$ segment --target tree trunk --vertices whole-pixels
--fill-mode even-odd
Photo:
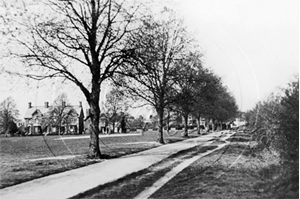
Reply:
[[[115,122],[113,122],[112,127],[112,132],[110,132],[114,134],[115,132]]]
[[[188,137],[188,114],[184,114],[184,132],[183,136],[186,137]]]
[[[90,108],[90,113],[89,111],[90,117],[90,125],[89,129],[90,133],[89,154],[89,157],[92,158],[101,158],[101,154],[99,144],[99,131],[100,133],[99,126],[100,109],[99,104],[99,93],[97,96],[97,93],[92,93],[92,95],[90,103],[89,102]]]
[[[201,118],[202,117],[197,117],[197,132],[200,136],[201,132],[200,126],[201,122],[201,120],[200,122]]]
[[[159,116],[158,131],[158,142],[162,144],[165,144],[163,136],[163,116],[164,112],[163,109],[161,110],[157,110],[158,116]]]
[[[61,124],[59,124],[58,127],[58,135],[61,135]]]
[[[206,123],[206,131],[209,132],[210,131],[211,123],[211,119],[208,119]]]
[[[168,108],[167,112],[168,110],[167,121],[167,132],[169,135],[170,125],[170,112]]]
[[[212,119],[212,124],[211,122],[212,127],[212,131],[215,131],[215,126],[214,119]]]

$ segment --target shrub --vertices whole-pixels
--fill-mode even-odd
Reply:
[[[283,95],[271,95],[265,102],[259,102],[253,110],[247,112],[247,119],[249,124],[252,124],[253,132],[255,132],[253,136],[258,143],[257,148],[262,149],[276,150],[280,155],[282,166],[282,173],[287,172],[284,176],[290,180],[292,187],[298,187],[299,183],[298,179],[299,175],[299,79],[290,83],[284,91]]]
[[[18,130],[18,128],[15,122],[11,120],[11,121],[8,122],[7,128],[5,134],[8,135],[13,136]]]

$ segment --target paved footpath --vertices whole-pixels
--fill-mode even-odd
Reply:
[[[191,148],[197,145],[201,145],[210,140],[221,135],[224,131],[222,132],[216,132],[196,138],[189,139],[179,142],[165,145],[155,148],[134,154],[125,156],[118,158],[105,161],[80,168],[52,175],[13,186],[5,188],[0,190],[0,199],[18,199],[16,198],[25,199],[65,199],[74,196],[103,184],[115,181],[127,175],[144,169],[180,151]]]

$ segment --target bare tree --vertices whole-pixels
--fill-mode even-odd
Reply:
[[[164,143],[163,135],[164,113],[166,107],[173,102],[174,86],[177,72],[175,62],[182,57],[190,41],[187,36],[184,28],[179,20],[174,17],[173,13],[167,10],[164,10],[158,20],[152,17],[144,21],[139,31],[131,36],[129,41],[133,49],[131,53],[134,54],[133,58],[129,64],[124,65],[124,71],[126,71],[126,77],[122,76],[116,83],[125,88],[130,94],[145,101],[153,107],[154,107],[158,115],[159,121],[159,127],[158,142]]]
[[[49,112],[44,117],[42,121],[44,129],[47,127],[55,126],[58,128],[58,132],[59,134],[63,133],[61,131],[64,126],[64,133],[67,133],[70,123],[71,125],[72,120],[76,114],[77,114],[75,109],[69,104],[69,101],[66,93],[62,93],[55,99],[52,105],[51,107],[50,105]]]
[[[108,120],[112,125],[113,132],[115,130],[115,126],[117,121],[121,121],[121,118],[123,115],[128,109],[128,102],[127,102],[123,93],[115,88],[113,88],[106,96],[106,101],[104,104],[104,110],[108,118]]]
[[[89,157],[99,158],[101,154],[99,146],[99,117],[100,113],[99,100],[101,89],[101,85],[104,81],[113,76],[115,72],[128,55],[127,52],[128,46],[124,41],[130,31],[134,29],[132,25],[135,20],[135,16],[137,9],[133,4],[128,6],[125,1],[111,0],[52,0],[50,1],[40,2],[35,1],[28,5],[24,10],[25,14],[20,13],[18,17],[24,19],[20,25],[25,28],[17,28],[20,34],[17,34],[15,30],[11,31],[13,37],[22,50],[13,54],[23,59],[25,70],[19,70],[14,72],[24,76],[38,80],[59,77],[74,83],[83,93],[90,107],[90,120],[91,118],[89,153]],[[28,19],[25,13],[33,6],[37,6],[31,9],[40,10],[48,13],[43,15],[35,15],[31,13]]]

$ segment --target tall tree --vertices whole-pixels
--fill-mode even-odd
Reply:
[[[202,54],[198,52],[192,52],[188,54],[188,55],[177,62],[178,72],[176,83],[176,94],[174,100],[174,104],[178,112],[180,112],[183,117],[185,126],[184,131],[184,136],[188,136],[188,118],[194,109],[195,102],[197,104],[196,97],[198,87],[201,87],[202,81],[201,83],[202,77],[198,74],[202,73],[203,68],[202,67],[201,60]]]
[[[126,59],[128,46],[124,41],[128,34],[133,28],[132,26],[137,8],[133,4],[129,6],[125,1],[111,0],[53,0],[49,1],[34,1],[29,4],[18,4],[18,6],[24,5],[25,7],[19,12],[18,19],[23,19],[18,25],[16,29],[11,30],[16,14],[12,13],[12,20],[4,20],[9,28],[12,37],[21,50],[13,54],[22,59],[25,70],[11,71],[11,73],[16,73],[33,79],[42,80],[56,77],[65,79],[73,83],[82,91],[90,107],[90,120],[91,118],[89,153],[89,157],[99,158],[101,154],[99,146],[99,117],[100,113],[99,100],[101,89],[101,84],[107,79],[112,77],[121,64]],[[36,12],[41,11],[39,14],[30,12],[34,10]],[[13,47],[12,51],[17,49]]]
[[[214,104],[215,104],[213,114],[213,118],[219,122],[220,123],[231,121],[237,116],[238,112],[238,107],[236,103],[235,99],[232,95],[227,89],[227,88],[223,86],[219,88],[219,90],[217,98]]]
[[[196,75],[195,83],[194,100],[192,115],[196,118],[197,121],[198,133],[200,133],[200,122],[202,117],[206,118],[207,119],[211,119],[213,116],[215,101],[217,100],[218,96],[219,87],[221,86],[221,81],[219,77],[217,76],[211,71],[207,69],[202,69],[204,70],[199,70]]]
[[[6,133],[9,127],[16,122],[17,122],[19,114],[19,112],[16,106],[16,104],[12,97],[9,97],[7,98],[1,102],[0,107],[0,132],[2,133]]]
[[[226,86],[224,86],[220,78],[216,77],[215,77],[210,86],[209,92],[208,99],[206,102],[207,107],[205,109],[205,113],[206,117],[210,119],[213,123],[214,128],[217,121],[219,124],[223,122],[228,122],[226,121],[233,120],[237,115],[238,111],[238,107],[236,103],[235,99],[229,91],[228,91]]]
[[[168,10],[164,10],[160,16],[156,18],[152,17],[147,20],[144,20],[142,26],[137,33],[131,35],[129,41],[133,49],[132,52],[134,55],[129,64],[124,65],[124,71],[126,71],[126,77],[119,78],[117,82],[120,86],[125,87],[130,94],[145,101],[155,109],[158,115],[159,121],[159,125],[158,142],[164,143],[163,133],[164,115],[165,108],[172,103],[173,99],[175,79],[177,71],[176,72],[175,62],[181,58],[189,42],[186,32],[180,21],[174,17],[174,14]]]
[[[123,92],[117,89],[118,88],[113,88],[106,96],[106,100],[104,104],[104,111],[106,114],[108,118],[108,120],[112,125],[113,131],[114,131],[116,123],[116,122],[121,120],[124,114],[128,109],[128,103]]]

